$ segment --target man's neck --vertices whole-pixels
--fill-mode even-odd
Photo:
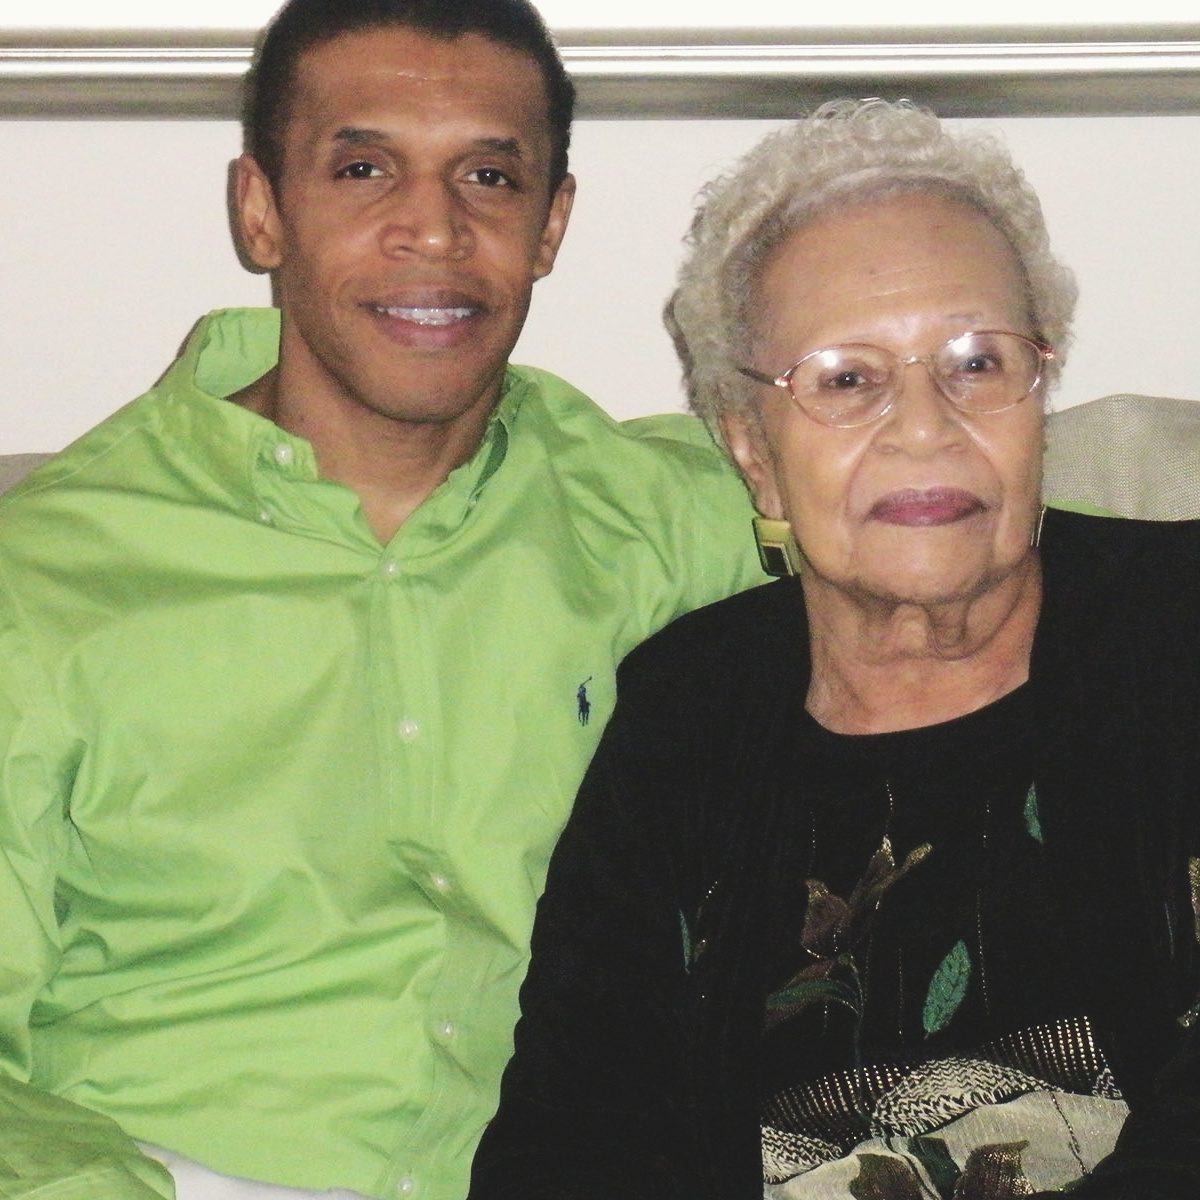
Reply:
[[[365,520],[380,543],[386,546],[411,514],[456,468],[472,456],[482,441],[491,409],[482,405],[452,422],[409,422],[397,420],[357,405],[323,405],[318,413],[282,386],[277,368],[230,398],[312,444],[320,476],[351,488],[359,497]]]

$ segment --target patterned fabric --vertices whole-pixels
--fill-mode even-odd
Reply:
[[[853,1187],[872,1174],[871,1156],[886,1153],[897,1161],[888,1170],[912,1174],[931,1194],[951,1200],[960,1194],[972,1155],[1003,1150],[1008,1180],[987,1193],[988,1200],[1009,1200],[1036,1190],[1060,1188],[1089,1172],[1113,1147],[1128,1110],[1097,1047],[1090,1022],[1070,1021],[1026,1031],[984,1049],[979,1058],[956,1056],[915,1064],[858,1069],[772,1096],[764,1112],[763,1163],[765,1194],[773,1200],[859,1196]],[[858,1141],[852,1133],[835,1143],[816,1134],[859,1129],[866,1123],[870,1135]],[[837,1169],[816,1170],[837,1163]]]
[[[1091,1019],[1070,1013],[1073,977],[1088,974],[1063,913],[1070,902],[1056,876],[1057,838],[1047,839],[1035,773],[1036,724],[1030,688],[1022,687],[992,705],[944,725],[890,734],[850,737],[828,733],[805,715],[797,732],[797,752],[806,766],[808,812],[784,847],[791,860],[804,864],[803,900],[785,885],[778,902],[804,913],[795,938],[782,925],[777,956],[787,978],[768,996],[764,1036],[763,1178],[770,1197],[903,1197],[911,1186],[947,1200],[963,1200],[987,1181],[986,1200],[1007,1200],[1080,1180],[1111,1150],[1128,1110]],[[1086,1113],[1087,1130],[1076,1130],[1066,1111]],[[1013,1134],[1010,1141],[995,1140],[1000,1127]],[[1178,863],[1177,884],[1191,874]],[[1004,1107],[1003,1121],[987,1110]]]

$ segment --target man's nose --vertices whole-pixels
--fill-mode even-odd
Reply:
[[[470,252],[472,241],[470,226],[452,189],[438,177],[416,177],[409,180],[390,197],[380,235],[383,252],[390,256],[413,254],[426,258],[463,258]]]

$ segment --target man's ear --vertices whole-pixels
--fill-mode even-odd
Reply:
[[[569,221],[576,189],[575,177],[568,173],[551,198],[549,210],[533,267],[533,277],[540,280],[551,272]]]
[[[766,517],[778,520],[786,519],[777,479],[777,467],[759,423],[753,414],[725,413],[719,419],[721,432],[730,454],[747,484],[759,513]]]
[[[243,153],[235,162],[235,208],[241,244],[246,257],[263,271],[275,270],[282,262],[282,229],[274,189],[260,166],[252,156]]]

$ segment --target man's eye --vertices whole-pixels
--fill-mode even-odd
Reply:
[[[504,171],[494,167],[481,167],[470,171],[467,176],[468,180],[487,188],[508,187],[513,186],[512,180]]]
[[[356,161],[339,169],[335,174],[335,178],[346,178],[356,180],[363,180],[381,177],[383,173],[381,169],[368,161]]]

